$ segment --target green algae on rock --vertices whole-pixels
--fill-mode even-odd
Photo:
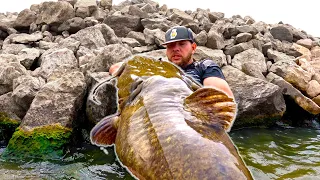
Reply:
[[[0,141],[5,141],[7,143],[11,137],[17,127],[20,125],[20,121],[15,119],[10,118],[7,114],[8,113],[0,112]]]
[[[2,155],[4,159],[31,157],[29,158],[52,159],[57,159],[61,158],[64,154],[64,150],[70,142],[71,136],[73,131],[69,128],[64,127],[59,124],[49,125],[45,126],[37,127],[30,130],[25,130],[19,127],[10,140],[8,145],[6,149]]]

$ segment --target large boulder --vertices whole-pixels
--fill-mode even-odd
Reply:
[[[304,92],[307,90],[307,86],[309,82],[312,78],[312,74],[306,71],[295,63],[296,62],[290,61],[282,61],[284,60],[276,62],[272,65],[269,71],[274,73],[281,77],[298,89]]]
[[[22,157],[47,158],[51,159],[56,158],[61,158],[64,154],[68,145],[72,142],[73,125],[78,118],[79,113],[82,107],[86,87],[84,75],[78,71],[71,71],[66,69],[52,74],[51,78],[48,81],[36,95],[30,107],[21,124],[10,140],[8,145],[3,155],[5,158]]]
[[[53,2],[55,1],[47,1],[49,2],[45,2],[41,3],[39,9],[40,13],[37,18],[36,23],[37,24],[50,24],[48,25],[55,24],[60,24],[67,20],[72,18],[75,17],[75,13],[73,8],[71,4],[67,2],[63,1]]]
[[[236,101],[238,105],[238,110],[236,120],[234,124],[234,128],[244,127],[261,126],[268,127],[274,125],[276,121],[280,119],[284,113],[286,109],[286,105],[281,90],[278,86],[263,80],[249,76],[245,74],[239,70],[231,66],[224,66],[222,70],[234,94]]]
[[[271,72],[267,75],[267,77],[268,81],[277,85],[282,89],[283,89],[283,94],[291,97],[294,101],[297,104],[306,111],[310,113],[315,115],[320,113],[320,107],[313,101],[309,98],[304,95],[298,90],[284,79],[281,77]]]

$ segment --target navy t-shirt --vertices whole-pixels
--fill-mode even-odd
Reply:
[[[191,76],[195,80],[203,85],[203,80],[208,77],[217,77],[222,79],[226,79],[225,78],[221,69],[220,68],[214,61],[210,60],[203,60],[197,62],[195,61],[191,64],[182,69],[184,70],[184,72]]]

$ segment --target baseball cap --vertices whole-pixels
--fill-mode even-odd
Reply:
[[[183,26],[176,26],[171,28],[165,33],[165,42],[161,44],[164,45],[165,45],[169,43],[184,40],[188,40],[194,42],[194,40],[192,32],[190,28],[187,28]]]

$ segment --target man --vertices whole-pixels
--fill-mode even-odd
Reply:
[[[225,80],[225,78],[221,70],[216,63],[211,60],[204,60],[197,63],[193,58],[193,54],[195,53],[197,45],[194,41],[192,31],[188,28],[181,26],[177,26],[168,30],[165,35],[165,41],[162,45],[166,46],[166,53],[168,60],[174,63],[179,66],[189,75],[204,86],[210,86],[220,90],[224,92],[231,97],[233,97],[233,94],[228,84]],[[110,67],[109,73],[112,74],[121,66],[121,63],[117,63]]]

